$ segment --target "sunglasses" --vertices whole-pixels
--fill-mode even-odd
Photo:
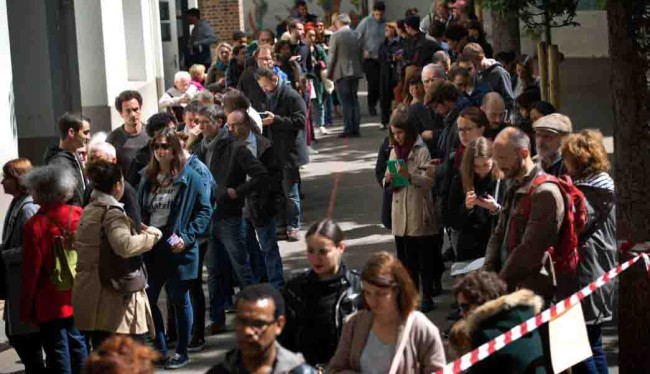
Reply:
[[[169,150],[170,146],[169,144],[165,143],[153,143],[152,145],[152,149],[154,150],[158,150],[160,149],[165,150]]]

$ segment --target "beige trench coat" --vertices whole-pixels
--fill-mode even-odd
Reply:
[[[74,283],[72,299],[74,310],[75,325],[82,331],[100,331],[124,334],[135,334],[154,333],[154,329],[149,302],[144,289],[129,296],[124,296],[111,290],[102,287],[99,276],[99,267],[101,228],[101,218],[106,208],[93,203],[122,207],[112,196],[94,190],[92,196],[91,203],[84,210],[78,225],[76,247],[78,254],[77,274]],[[125,258],[136,256],[151,250],[155,243],[162,237],[162,233],[154,227],[150,227],[138,235],[132,235],[130,222],[123,211],[111,208],[106,214],[104,221],[109,242],[115,253]]]
[[[431,159],[429,151],[419,136],[408,158],[407,165],[411,178],[411,183],[407,186],[393,192],[392,209],[392,234],[396,236],[430,236],[438,233],[438,220],[435,212],[433,199],[431,191],[433,184],[433,179],[427,176],[425,171],[418,168],[426,166]],[[390,154],[390,160],[396,160],[396,155],[394,148]]]

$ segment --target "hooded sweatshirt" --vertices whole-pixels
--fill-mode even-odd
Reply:
[[[70,168],[77,181],[77,183],[72,197],[67,203],[72,205],[83,206],[84,194],[87,184],[82,168],[81,162],[76,155],[62,149],[57,146],[51,146],[46,149],[44,157],[44,163],[47,165],[54,165],[65,168]]]
[[[494,91],[499,93],[503,98],[507,109],[510,110],[513,108],[515,99],[510,75],[500,63],[492,59],[485,59],[491,65],[484,70],[480,74],[479,82],[487,85]]]

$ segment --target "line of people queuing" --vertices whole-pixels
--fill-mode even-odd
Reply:
[[[436,1],[434,11],[423,18],[408,13],[404,20],[384,23],[385,36],[380,50],[382,129],[388,127],[389,134],[380,147],[375,171],[377,181],[384,190],[381,216],[383,225],[394,234],[397,257],[403,262],[422,293],[421,311],[428,312],[434,308],[433,298],[440,294],[445,261],[451,261],[450,274],[457,282],[454,292],[457,298],[448,319],[462,321],[452,333],[458,353],[465,353],[527,319],[552,302],[562,300],[616,265],[614,189],[602,135],[598,130],[585,130],[575,134],[570,119],[541,99],[534,57],[501,52],[490,58],[493,52],[479,23],[464,1]],[[575,367],[578,372],[607,372],[607,363],[602,348],[602,323],[612,319],[613,284],[582,304],[593,357]],[[523,342],[512,345],[514,351],[496,355],[476,371],[489,373],[507,361],[522,364],[507,372],[528,372],[533,368],[550,371],[548,332],[543,328],[531,353]],[[526,313],[514,315],[507,308],[519,304]],[[441,254],[444,241],[449,242],[449,251]],[[526,295],[521,289],[533,290]]]
[[[3,187],[14,197],[6,220],[2,247],[8,276],[20,281],[6,283],[9,338],[29,371],[79,372],[90,350],[98,352],[111,335],[122,334],[141,342],[151,339],[163,366],[171,370],[188,365],[190,352],[203,349],[205,304],[210,305],[210,334],[225,331],[225,309],[234,308],[239,346],[213,372],[253,371],[264,368],[327,367],[328,371],[397,372],[432,372],[446,363],[439,330],[421,313],[433,309],[433,298],[442,292],[443,259],[453,259],[452,275],[459,278],[455,291],[458,309],[468,324],[456,330],[472,342],[457,350],[473,348],[495,335],[478,315],[486,302],[513,298],[528,312],[511,317],[519,322],[542,307],[535,295],[505,295],[526,287],[550,302],[593,280],[615,262],[613,183],[601,134],[588,129],[573,135],[571,121],[540,100],[531,57],[521,56],[512,69],[488,57],[492,50],[463,0],[452,3],[437,2],[435,13],[421,19],[410,10],[405,20],[394,23],[384,21],[385,4],[376,1],[371,15],[352,31],[348,14],[337,15],[331,36],[316,18],[311,25],[295,18],[277,43],[271,31],[263,30],[251,44],[240,32],[233,35],[233,46],[220,43],[215,64],[192,66],[189,72],[179,72],[159,103],[163,112],[141,122],[142,98],[136,91],[125,91],[116,98],[115,106],[125,122],[104,139],[90,140],[91,119],[70,112],[58,119],[59,144],[47,149],[44,167],[33,168],[29,159],[12,160],[4,166]],[[342,262],[345,246],[340,228],[333,221],[319,221],[306,232],[308,269],[285,280],[277,240],[297,240],[301,223],[300,168],[308,162],[308,144],[314,140],[314,127],[325,135],[337,95],[344,115],[344,137],[359,137],[358,83],[364,72],[369,82],[369,111],[381,102],[382,124],[390,130],[378,156],[377,179],[384,190],[383,222],[395,235],[397,257],[384,252],[372,256],[360,274]],[[538,179],[545,174],[571,175],[586,197],[589,218],[580,238],[580,262],[572,274],[554,270],[548,254],[565,233],[567,196],[555,180]],[[601,293],[583,302],[594,357],[583,364],[592,373],[607,367],[601,344],[601,324],[611,318],[611,293]],[[168,296],[167,327],[156,302],[163,288]],[[452,237],[452,252],[443,257],[441,250],[446,232]],[[202,292],[202,270],[208,271],[209,301]],[[547,365],[532,352],[530,364]],[[542,332],[533,348],[546,345]],[[243,290],[232,300],[234,282]],[[498,306],[492,313],[511,314]],[[175,340],[174,354],[167,348]]]

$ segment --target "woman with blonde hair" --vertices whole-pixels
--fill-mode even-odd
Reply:
[[[386,252],[380,252],[374,254],[367,262],[361,274],[364,301],[367,309],[361,310],[355,314],[346,322],[335,354],[328,366],[328,372],[333,373],[353,372],[374,373],[432,373],[445,366],[445,354],[438,328],[424,315],[418,311],[419,296],[407,270],[395,256]]]
[[[603,135],[599,130],[587,129],[575,134],[570,134],[564,139],[561,150],[568,173],[585,196],[588,212],[588,218],[586,227],[579,237],[580,259],[577,270],[579,287],[584,287],[617,264],[615,191],[614,181],[608,173],[610,166],[606,149],[603,143]],[[579,372],[606,373],[608,365],[602,346],[601,323],[612,320],[613,283],[608,283],[598,292],[583,300],[582,306],[593,356],[578,365]]]
[[[493,145],[486,137],[479,137],[467,144],[461,163],[460,175],[454,181],[450,190],[450,205],[448,212],[453,215],[451,220],[458,235],[456,247],[456,261],[452,267],[452,275],[459,275],[480,268],[480,263],[465,269],[472,261],[484,257],[487,244],[494,226],[497,220],[505,193],[505,186],[501,179],[499,171],[493,159]]]

